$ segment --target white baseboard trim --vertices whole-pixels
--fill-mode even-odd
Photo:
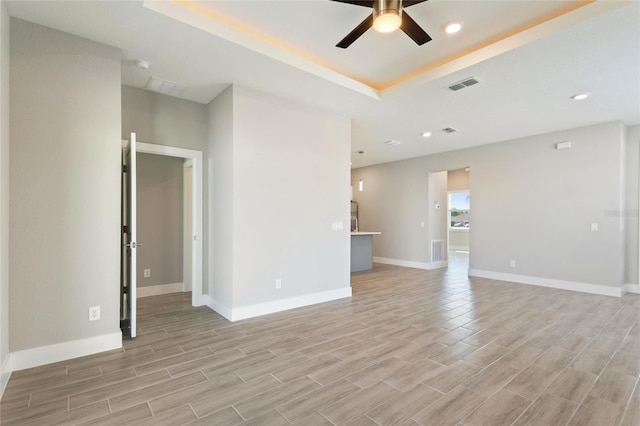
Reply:
[[[420,269],[431,270],[445,267],[449,266],[447,261],[430,262],[430,263],[411,261],[404,260],[379,257],[373,257],[373,262],[378,263],[399,266],[415,268]]]
[[[12,370],[11,367],[11,354],[9,353],[4,361],[0,370],[0,399],[1,399],[11,375]]]
[[[79,357],[120,348],[122,347],[122,334],[119,330],[118,332],[67,342],[13,352],[10,354],[11,358],[10,365],[11,371],[15,371],[30,368]]]
[[[552,279],[530,276],[506,273],[489,271],[474,269],[469,269],[468,274],[470,276],[512,282],[522,284],[533,285],[594,294],[617,297],[622,297],[622,288],[585,283]]]
[[[208,306],[215,311],[232,322],[287,310],[330,301],[345,298],[351,297],[352,293],[351,286],[343,288],[283,299],[253,305],[231,308],[213,299],[209,298]]]
[[[182,292],[184,284],[182,283],[172,283],[170,284],[166,284],[150,286],[138,286],[136,289],[136,297],[138,298],[159,295],[180,292]]]
[[[624,292],[627,293],[640,294],[640,284],[634,284],[627,283],[624,287]]]
[[[207,295],[202,295],[205,300],[205,304],[211,309],[230,321],[232,321],[232,309],[228,306],[214,299]]]
[[[193,294],[192,292],[192,306],[196,307],[208,305],[210,299],[208,295],[204,294],[196,295],[194,299]]]

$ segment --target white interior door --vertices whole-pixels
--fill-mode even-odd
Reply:
[[[121,283],[121,329],[132,338],[136,337],[136,265],[138,244],[136,238],[136,134],[132,132],[130,140],[123,151],[123,166],[122,209],[123,235]]]

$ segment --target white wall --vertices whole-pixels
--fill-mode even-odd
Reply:
[[[120,50],[20,20],[11,19],[11,125],[10,286],[10,345],[14,367],[19,368],[42,360],[50,362],[56,357],[67,358],[120,345],[119,311],[120,229],[121,100],[120,95]],[[88,307],[101,305],[101,321],[88,322]]]
[[[10,65],[10,20],[4,0],[0,0],[0,396],[2,395],[10,374],[8,362],[9,358],[9,232],[9,172],[10,140],[9,125],[10,115],[9,111]]]
[[[622,185],[620,174],[624,166],[621,161],[624,127],[621,123],[615,122],[535,136],[469,149],[428,156],[353,170],[352,183],[364,179],[366,191],[353,193],[360,205],[363,219],[383,232],[374,247],[374,256],[426,262],[430,253],[420,248],[429,238],[425,229],[419,227],[419,221],[428,219],[430,213],[420,208],[428,197],[428,176],[431,171],[456,169],[470,165],[470,186],[473,193],[473,200],[470,266],[472,270],[520,276],[523,282],[530,278],[541,278],[592,285],[583,288],[615,292],[623,281],[621,270],[624,260],[620,255],[623,244],[620,218],[608,217],[607,210],[620,208]],[[555,142],[573,141],[573,148],[559,151],[554,149]],[[599,232],[590,231],[591,223],[599,223]],[[508,266],[513,258],[517,263],[516,269]]]
[[[209,294],[235,319],[320,301],[323,297],[334,298],[339,294],[350,295],[349,250],[349,179],[350,123],[348,119],[290,102],[243,87],[234,86],[215,100],[210,107],[212,136],[210,152],[213,159],[211,189],[214,193],[212,200],[212,232],[209,239],[217,241],[219,248],[213,247],[214,268],[223,267],[225,272],[212,275]],[[332,231],[332,222],[343,222],[343,231]],[[275,279],[282,279],[282,289],[276,290]],[[234,266],[230,272],[227,268],[230,262]]]

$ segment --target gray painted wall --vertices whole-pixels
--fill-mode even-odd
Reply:
[[[203,151],[203,158],[207,157],[208,123],[207,106],[199,103],[184,100],[128,86],[122,84],[121,88],[122,98],[122,139],[129,140],[132,132],[136,133],[137,141],[194,150]],[[204,227],[203,232],[203,283],[207,282],[209,266],[207,261],[208,255],[208,201],[207,184],[210,165],[205,160],[203,169],[204,183],[203,206]],[[207,285],[203,284],[205,295],[207,291]]]
[[[144,245],[138,250],[137,266],[137,286],[142,287],[156,285],[183,283],[183,159],[174,157],[137,153],[137,240]],[[151,269],[151,277],[145,278],[143,274],[144,269]]]
[[[15,351],[119,332],[120,202],[121,119],[120,78],[121,52],[117,49],[27,22],[11,19],[11,86],[10,223],[10,350]],[[88,322],[88,307],[101,305],[101,321]]]
[[[205,105],[123,85],[121,89],[122,97],[122,139],[129,140],[131,132],[136,132],[137,141],[203,151],[207,149],[207,110]]]
[[[365,181],[365,192],[354,191],[354,197],[361,207],[362,221],[367,228],[383,232],[374,245],[374,256],[413,261],[427,262],[429,258],[427,243],[429,236],[426,228],[421,228],[419,224],[430,216],[426,203],[428,199],[428,177],[430,172],[471,166],[470,187],[473,192],[472,229],[470,236],[470,267],[474,269],[618,287],[622,282],[624,240],[621,219],[607,216],[607,211],[619,208],[624,185],[621,180],[624,126],[615,122],[530,137],[469,149],[422,157],[353,170],[352,175],[353,185],[361,178]],[[554,143],[568,140],[573,142],[573,148],[566,150],[554,150]],[[599,232],[590,231],[590,223],[599,223]],[[517,260],[517,269],[508,266],[511,259]]]
[[[625,220],[625,283],[632,284],[638,284],[638,258],[639,260],[638,245],[639,206],[638,197],[639,193],[640,139],[640,126],[632,126],[627,128],[626,143],[626,152],[625,165],[626,169],[625,182],[626,194],[625,207],[621,214]]]
[[[429,179],[429,190],[428,194],[429,200],[428,206],[429,214],[428,226],[429,238],[429,249],[431,246],[431,240],[444,240],[444,256],[446,260],[447,246],[447,233],[448,223],[447,202],[448,194],[447,190],[448,184],[448,175],[447,171],[438,171],[430,174]],[[432,261],[429,258],[428,262]]]
[[[209,227],[207,264],[209,265],[209,275],[203,290],[213,299],[230,308],[233,306],[234,216],[233,204],[234,200],[233,134],[234,124],[233,106],[234,98],[234,89],[232,85],[215,98],[208,106],[208,118],[209,140],[207,164],[209,169],[207,184],[208,204],[207,222]]]
[[[212,251],[214,268],[223,267],[224,271],[213,275],[209,295],[230,308],[241,307],[348,287],[349,283],[349,190],[350,123],[348,119],[300,105],[243,87],[234,86],[215,100],[210,107],[212,136],[210,148],[211,160],[215,162],[211,185],[212,203],[216,205],[210,238],[216,241]],[[343,221],[343,231],[332,231],[333,221]],[[276,278],[282,279],[282,289],[275,290]]]
[[[10,114],[9,109],[9,89],[10,54],[9,50],[10,44],[10,20],[4,0],[0,4],[0,374],[8,357],[9,351],[9,217],[9,158],[10,154],[9,127]],[[0,380],[0,396],[2,392],[1,386],[4,381],[4,376]]]

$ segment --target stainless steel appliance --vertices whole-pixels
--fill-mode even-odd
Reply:
[[[356,232],[359,230],[358,217],[358,203],[354,201],[351,201],[351,214],[350,212],[351,218],[351,227],[350,225],[351,232]]]

